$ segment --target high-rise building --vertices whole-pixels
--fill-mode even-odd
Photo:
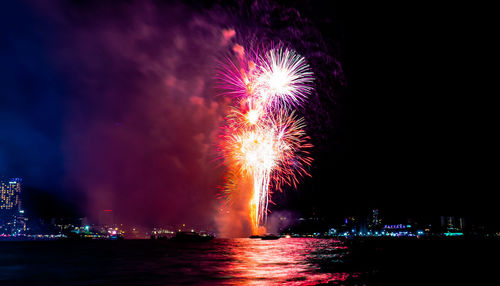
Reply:
[[[21,178],[14,178],[7,180],[0,178],[0,233],[6,233],[10,234],[19,233],[19,229],[24,230],[26,229],[26,220],[23,215],[24,211],[21,210]]]
[[[21,210],[21,178],[13,178],[9,180],[0,180],[0,211],[17,211],[17,212]]]
[[[441,227],[443,231],[463,231],[465,228],[465,221],[463,217],[445,216],[441,216]]]
[[[382,224],[382,221],[379,216],[379,210],[377,209],[373,209],[371,214],[369,215],[368,220],[368,228],[371,230],[380,230],[382,227],[381,222]]]

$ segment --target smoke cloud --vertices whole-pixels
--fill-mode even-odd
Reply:
[[[88,217],[96,221],[102,209],[112,209],[117,222],[147,226],[181,224],[202,228],[218,225],[220,233],[229,236],[240,236],[251,231],[247,220],[248,210],[243,197],[236,198],[230,215],[221,214],[217,187],[222,184],[223,168],[217,160],[215,144],[229,104],[228,100],[217,95],[214,86],[217,62],[227,54],[234,56],[244,53],[244,47],[265,43],[279,43],[293,44],[296,49],[314,63],[324,61],[327,53],[312,25],[293,9],[284,9],[275,3],[243,1],[231,7],[214,6],[201,9],[183,4],[135,1],[118,4],[106,2],[71,2],[62,1],[49,4],[35,4],[39,13],[50,21],[56,31],[48,41],[59,71],[65,72],[69,86],[66,101],[63,140],[65,159],[66,184],[80,188],[87,199]],[[316,93],[311,103],[317,112],[320,104]],[[305,118],[312,123],[324,122],[323,118]],[[314,112],[315,116],[328,113]]]
[[[182,223],[203,229],[212,224],[212,215],[216,209],[216,195],[222,171],[217,165],[214,145],[227,105],[224,99],[214,95],[213,81],[217,56],[230,49],[229,42],[235,33],[211,23],[208,18],[182,5],[155,5],[150,3],[137,2],[125,5],[87,4],[62,4],[49,12],[55,21],[66,28],[54,46],[61,69],[67,71],[72,86],[66,123],[65,142],[69,181],[82,189],[88,200],[87,210],[90,218],[96,221],[102,209],[112,209],[118,222],[146,225],[169,225]]]

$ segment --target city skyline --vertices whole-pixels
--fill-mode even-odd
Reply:
[[[499,229],[484,224],[484,220],[475,220],[470,217],[443,215],[422,221],[416,220],[407,216],[405,219],[395,219],[394,216],[384,217],[384,210],[376,209],[365,209],[363,214],[349,215],[343,217],[331,218],[320,217],[315,215],[308,217],[300,217],[289,212],[280,212],[272,215],[266,226],[270,232],[284,235],[299,236],[303,235],[324,236],[400,236],[404,237],[413,236],[464,236],[496,236],[500,233]],[[0,234],[17,236],[36,235],[36,230],[41,231],[40,221],[48,233],[54,232],[54,227],[59,228],[58,235],[67,235],[73,233],[85,235],[93,235],[92,232],[105,233],[112,235],[119,233],[127,237],[142,238],[148,237],[150,232],[154,236],[165,235],[172,236],[176,231],[187,230],[194,230],[192,226],[180,223],[176,226],[161,224],[149,227],[131,224],[126,221],[115,220],[115,213],[110,209],[100,210],[97,220],[91,221],[86,217],[65,216],[53,217],[49,221],[34,214],[28,208],[27,213],[21,208],[22,178],[0,179]],[[216,231],[216,225],[206,225],[201,231]]]

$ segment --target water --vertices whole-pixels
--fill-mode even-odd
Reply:
[[[239,239],[217,239],[204,243],[178,243],[166,241],[133,240],[117,241],[54,241],[0,242],[0,285],[185,285],[315,285],[319,284],[338,285],[438,285],[482,285],[478,281],[495,276],[498,263],[486,263],[487,258],[500,259],[498,241],[396,241],[386,240],[364,241],[343,241],[328,239],[294,238],[277,240]],[[473,284],[461,284],[466,278],[471,279]]]
[[[271,284],[294,285],[315,284],[342,281],[359,275],[353,272],[330,271],[335,264],[342,264],[348,250],[344,244],[337,240],[298,238],[274,240],[246,239],[217,239],[204,243],[177,243],[165,241],[82,241],[68,242],[56,241],[34,242],[0,242],[0,281],[14,281],[27,284],[42,281],[50,281],[55,284],[68,285],[89,285],[106,284],[137,285],[195,284],[232,285],[236,284],[247,285],[267,285]]]

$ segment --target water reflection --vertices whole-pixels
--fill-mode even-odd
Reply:
[[[226,265],[221,265],[220,272],[227,274],[221,277],[228,279],[228,284],[262,285],[273,284],[302,285],[325,283],[336,281],[345,281],[349,276],[357,274],[326,271],[322,268],[326,265],[330,266],[336,263],[342,263],[342,258],[348,250],[340,241],[323,239],[297,238],[283,239],[277,240],[239,239],[227,241],[232,258]]]
[[[243,239],[217,239],[204,243],[181,243],[166,241],[132,240],[118,241],[74,241],[24,242],[0,244],[0,279],[18,285],[36,284],[40,281],[57,281],[59,285],[183,285],[312,285],[322,283],[342,284],[344,280],[358,277],[349,263],[344,263],[349,250],[340,241],[308,238],[282,238],[277,240]]]

